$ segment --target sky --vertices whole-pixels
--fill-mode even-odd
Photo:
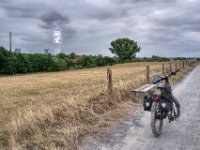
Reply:
[[[74,52],[78,54],[96,55],[98,54],[112,56],[112,55],[108,49],[112,40],[119,38],[127,37],[137,42],[141,49],[140,53],[136,56],[143,57],[148,57],[155,55],[170,57],[174,57],[178,56],[185,57],[200,57],[200,7],[200,0],[70,0],[72,1],[64,0],[0,0],[0,45],[9,48],[9,32],[12,32],[13,45],[13,49],[17,48],[21,48],[23,53],[43,53],[44,48],[52,48],[52,41],[53,27],[58,23],[62,31],[62,52],[67,53]]]

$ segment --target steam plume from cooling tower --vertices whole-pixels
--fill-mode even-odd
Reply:
[[[49,29],[53,30],[53,43],[52,41],[53,46],[52,50],[52,54],[55,55],[61,52],[62,36],[62,29],[66,23],[67,24],[71,22],[70,21],[68,17],[63,15],[59,12],[55,11],[52,11],[48,13],[41,17],[41,21],[42,20],[44,24],[40,27],[47,29]]]
[[[61,49],[62,39],[62,33],[60,28],[58,27],[56,28],[54,28],[53,31],[53,53],[52,51],[53,55],[57,55],[57,54],[61,53]]]

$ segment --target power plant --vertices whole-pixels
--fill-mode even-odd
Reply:
[[[21,48],[15,48],[15,52],[16,54],[20,54],[21,52]]]
[[[60,53],[61,53],[62,38],[62,34],[61,30],[59,26],[57,26],[53,28],[53,33],[52,38],[53,38],[52,42],[52,46],[51,50],[47,48],[44,49],[44,54],[52,53],[50,54],[55,55],[56,55]],[[11,54],[12,51],[12,32],[9,32],[9,50]],[[21,48],[16,48],[14,52],[18,54],[21,53]],[[31,51],[30,52],[31,54]]]
[[[49,50],[50,52],[49,48],[45,48],[44,50],[44,54],[49,54]]]

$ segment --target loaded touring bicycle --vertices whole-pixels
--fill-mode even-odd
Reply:
[[[144,93],[143,102],[143,106],[145,111],[149,111],[151,114],[150,122],[151,124],[151,128],[153,133],[157,138],[161,133],[163,124],[163,120],[167,118],[168,118],[169,122],[173,121],[174,120],[180,116],[180,105],[178,101],[172,94],[172,89],[169,81],[170,77],[174,76],[180,70],[176,70],[178,71],[172,72],[169,75],[165,76],[154,75],[153,82],[152,84],[146,84],[138,88],[133,90],[132,92],[137,93]]]

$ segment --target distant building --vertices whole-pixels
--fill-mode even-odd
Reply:
[[[44,54],[47,54],[51,51],[47,48],[44,49]]]
[[[21,48],[16,48],[15,51],[15,53],[20,54],[21,52]]]

